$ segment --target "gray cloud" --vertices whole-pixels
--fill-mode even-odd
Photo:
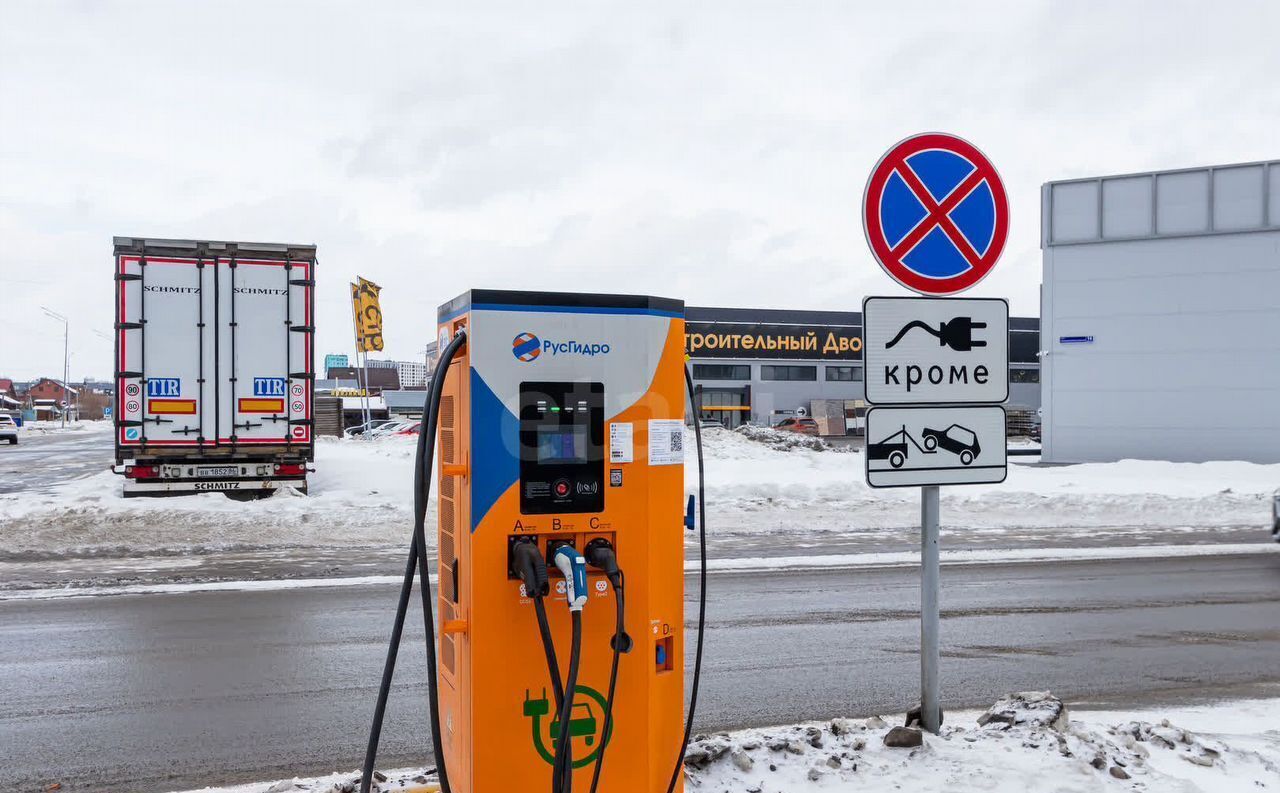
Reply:
[[[10,326],[0,374],[24,377],[52,371],[62,352],[40,303],[72,316],[73,373],[110,374],[109,347],[90,331],[111,328],[109,245],[113,233],[315,241],[321,249],[319,350],[349,347],[344,285],[357,271],[386,287],[389,354],[409,358],[433,335],[434,306],[471,286],[667,293],[700,304],[854,309],[866,294],[896,292],[866,252],[857,207],[868,171],[887,146],[912,132],[941,128],[970,138],[995,160],[1010,189],[1014,223],[1004,261],[974,293],[1009,296],[1017,313],[1038,312],[1040,183],[1071,176],[1275,157],[1280,5],[1259,0],[1217,3],[983,2],[956,4],[593,3],[444,5],[309,3],[230,1],[211,4],[153,2],[9,4],[0,33],[0,291]]]

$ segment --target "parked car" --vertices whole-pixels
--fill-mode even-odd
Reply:
[[[346,437],[352,437],[364,435],[383,426],[397,422],[399,420],[391,419],[375,419],[343,430]]]
[[[0,441],[7,440],[10,445],[14,445],[18,443],[18,426],[12,417],[6,414],[0,414]]]
[[[725,427],[724,423],[719,420],[713,419],[701,419],[699,422],[700,429],[705,430],[714,428],[719,429],[724,429]]]
[[[378,438],[385,437],[400,433],[401,431],[420,423],[418,420],[395,419],[387,423],[374,428],[370,433],[371,437]]]
[[[921,433],[924,448],[929,452],[939,448],[958,455],[962,464],[969,465],[981,451],[980,445],[974,432],[957,424],[953,424],[945,430],[939,430],[924,428]]]
[[[415,436],[419,434],[421,430],[421,421],[416,422],[412,422],[405,426],[399,427],[393,431],[393,434],[400,436]]]
[[[804,417],[789,417],[773,427],[777,430],[795,432],[802,434],[814,436],[819,436],[820,432],[819,427],[815,419]]]
[[[1280,542],[1280,490],[1277,490],[1273,496],[1272,504],[1273,518],[1273,538],[1276,542]]]

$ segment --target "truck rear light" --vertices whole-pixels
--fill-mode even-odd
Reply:
[[[305,474],[305,464],[278,464],[276,474],[282,476],[301,476]]]
[[[147,466],[131,465],[125,467],[125,474],[126,478],[137,479],[146,479],[159,477],[161,469],[157,466]]]

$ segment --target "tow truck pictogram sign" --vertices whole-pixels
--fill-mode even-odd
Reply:
[[[870,174],[863,198],[863,223],[869,246],[885,272],[902,286],[924,295],[953,295],[974,286],[991,271],[1004,248],[1009,228],[1009,211],[1006,191],[995,168],[983,153],[963,139],[943,133],[924,133],[899,142],[884,155]]]
[[[892,487],[952,484],[998,483],[1004,481],[1006,474],[1005,412],[1002,406],[940,407],[874,407],[867,414],[866,476],[871,487]]]

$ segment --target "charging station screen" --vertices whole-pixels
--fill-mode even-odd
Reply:
[[[523,515],[602,512],[604,501],[603,483],[605,450],[604,427],[604,385],[599,382],[575,381],[527,381],[520,384],[519,440],[520,490],[520,507]]]
[[[585,425],[567,427],[538,427],[537,436],[537,462],[542,463],[552,462],[569,463],[587,463],[588,429]]]

